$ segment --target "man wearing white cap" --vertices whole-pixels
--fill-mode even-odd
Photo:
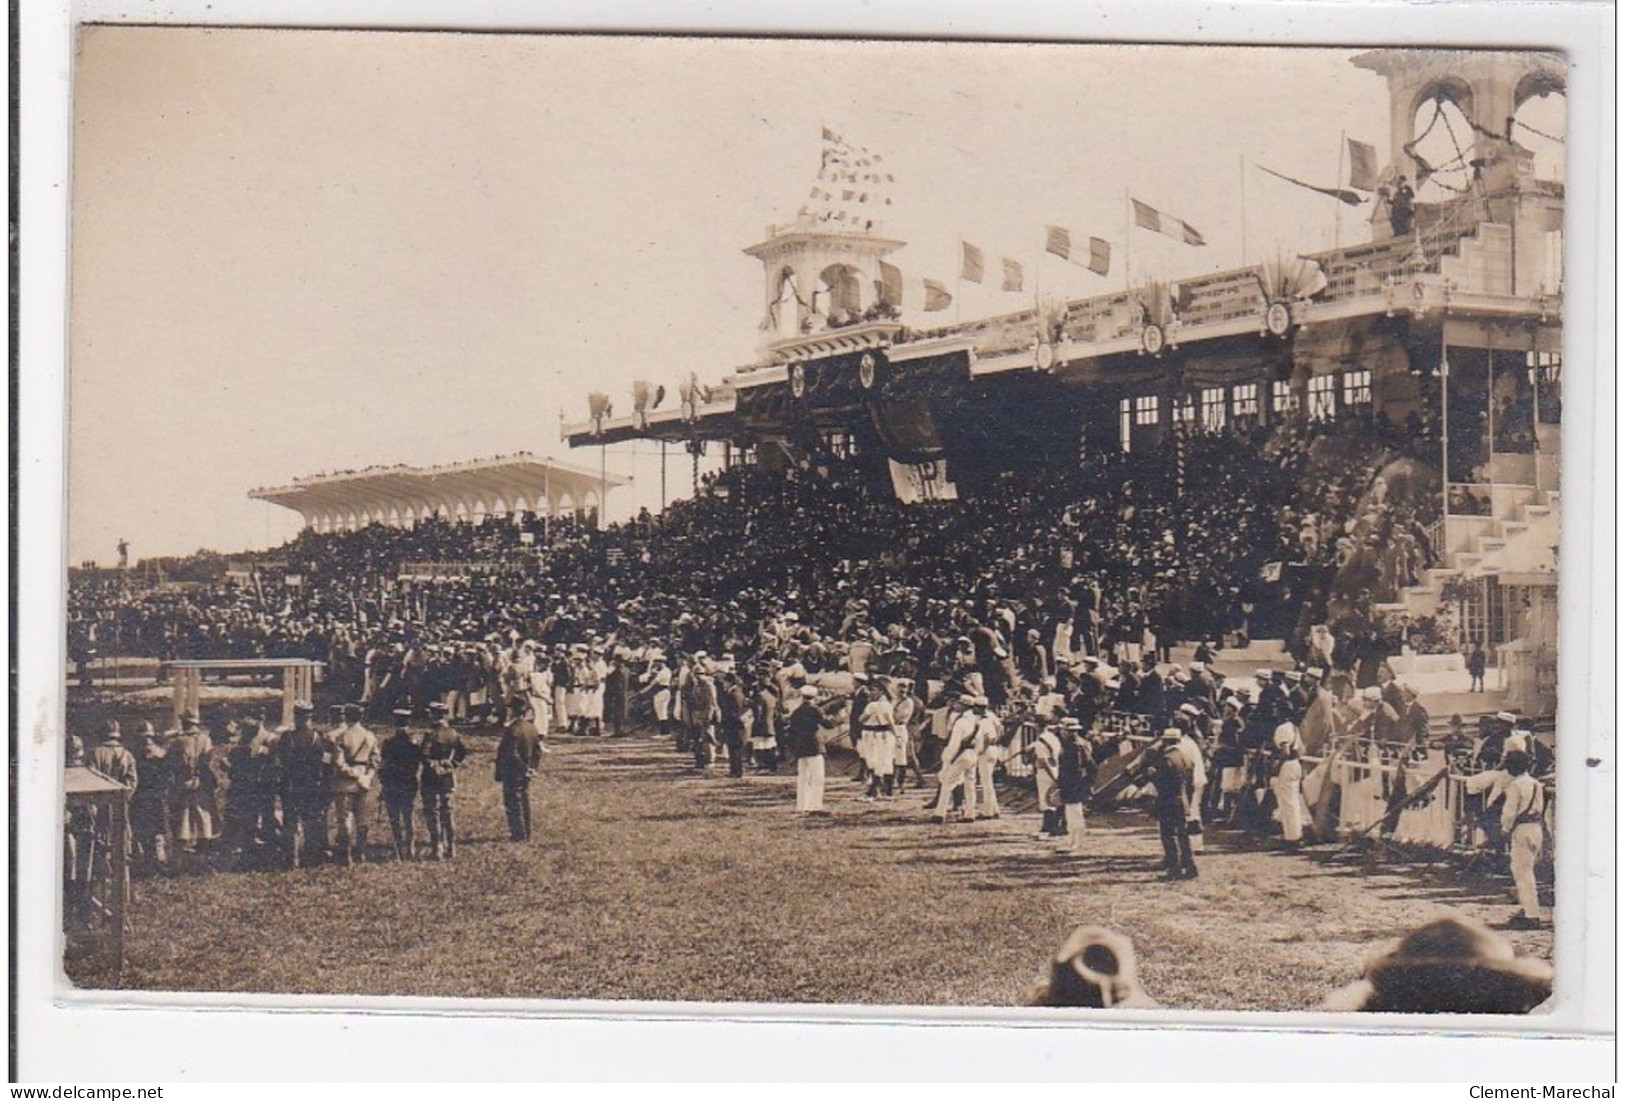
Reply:
[[[1272,737],[1272,746],[1278,762],[1273,784],[1284,840],[1289,845],[1301,845],[1305,815],[1302,791],[1302,766],[1303,742],[1296,726],[1290,722],[1283,722],[1277,726]]]
[[[671,727],[673,694],[672,689],[673,675],[661,651],[653,651],[648,668],[640,678],[640,682],[652,689],[651,704],[656,721],[658,737],[664,738],[670,735]]]
[[[824,807],[825,751],[824,731],[830,724],[817,706],[818,688],[805,684],[798,691],[799,702],[787,720],[786,746],[797,762],[797,813],[822,815],[828,813]]]
[[[993,722],[988,714],[989,697],[978,695],[966,699],[967,708],[954,723],[942,756],[942,763],[938,778],[939,794],[933,813],[938,823],[945,823],[955,787],[962,783],[965,787],[964,821],[974,820],[976,816],[976,785],[974,775],[978,761],[978,746],[986,740],[984,728]]]
[[[981,790],[980,798],[985,810],[985,817],[992,819],[1001,818],[1001,811],[995,786],[994,771],[1004,759],[1006,751],[1003,724],[996,715],[988,714],[984,721],[978,723],[976,738],[977,775]]]
[[[1521,911],[1508,924],[1514,928],[1537,928],[1544,924],[1539,904],[1534,868],[1544,843],[1545,792],[1541,783],[1529,774],[1531,759],[1527,750],[1508,748],[1503,761],[1509,777],[1501,819],[1502,830],[1509,840],[1511,870]]]

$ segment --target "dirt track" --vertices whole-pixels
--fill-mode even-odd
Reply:
[[[641,737],[600,740],[555,739],[537,795],[537,838],[527,845],[509,843],[490,763],[495,739],[474,735],[458,798],[463,842],[455,862],[209,874],[141,881],[126,984],[137,988],[339,994],[1009,1006],[1021,1003],[1049,953],[1075,924],[1107,924],[1135,940],[1146,988],[1166,1005],[1207,1009],[1308,1008],[1358,973],[1366,956],[1408,928],[1452,909],[1497,924],[1513,913],[1508,881],[1446,865],[1374,867],[1330,848],[1284,853],[1234,834],[1212,833],[1199,881],[1167,885],[1159,879],[1160,848],[1149,816],[1131,813],[1094,818],[1089,855],[1071,859],[1033,837],[1038,819],[1029,811],[991,822],[937,826],[924,814],[924,791],[873,804],[841,769],[831,768],[828,819],[796,818],[791,774],[730,780],[721,768],[701,777],[669,747]],[[1511,934],[1522,952],[1549,956],[1551,931]],[[74,966],[79,981],[98,986],[106,977]]]

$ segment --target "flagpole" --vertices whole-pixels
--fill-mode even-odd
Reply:
[[[961,252],[959,270],[959,278],[955,288],[954,302],[955,310],[955,325],[961,324],[962,319],[962,306],[965,293],[964,289],[965,241],[962,233],[960,237]]]
[[[1347,144],[1346,131],[1340,131],[1338,168],[1334,186],[1338,188],[1343,188],[1343,171]],[[1340,249],[1341,208],[1343,204],[1339,198],[1334,213],[1334,250]]]
[[[1238,158],[1240,181],[1241,242],[1241,265],[1246,268],[1247,262],[1247,181],[1245,156],[1241,154]]]
[[[1132,290],[1132,205],[1130,193],[1126,188],[1124,194],[1125,228],[1124,266],[1125,284],[1125,291]]]

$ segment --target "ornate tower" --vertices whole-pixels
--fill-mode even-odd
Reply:
[[[765,315],[762,327],[768,344],[855,322],[880,301],[881,260],[905,244],[870,231],[830,229],[805,216],[787,225],[769,227],[768,239],[743,250],[764,264]]]
[[[884,295],[882,260],[905,244],[882,236],[882,211],[891,204],[889,185],[894,182],[882,155],[852,143],[828,128],[823,130],[821,164],[807,200],[792,223],[768,227],[767,240],[743,250],[764,264],[765,312],[762,324],[764,351],[778,343],[857,323],[872,314]]]
[[[1471,198],[1480,219],[1505,224],[1538,222],[1547,229],[1561,225],[1561,188],[1533,188],[1532,154],[1513,138],[1513,119],[1519,107],[1530,98],[1566,90],[1566,65],[1560,54],[1531,51],[1410,49],[1382,49],[1359,54],[1353,63],[1387,78],[1390,97],[1390,145],[1388,174],[1402,174],[1414,182],[1423,167],[1415,155],[1418,111],[1431,101],[1450,102],[1464,115],[1471,132],[1458,136],[1474,176]],[[1386,212],[1380,205],[1373,219],[1374,236],[1380,239],[1392,235]]]

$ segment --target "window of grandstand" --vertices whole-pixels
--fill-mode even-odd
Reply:
[[[1223,430],[1226,424],[1227,401],[1224,387],[1205,388],[1201,391],[1202,429],[1211,432],[1218,432]]]
[[[1236,419],[1251,418],[1256,419],[1259,411],[1259,404],[1258,385],[1253,383],[1235,385],[1232,389],[1232,413]]]
[[[1308,388],[1308,414],[1311,420],[1333,419],[1337,410],[1336,392],[1337,378],[1332,375],[1310,377]]]
[[[861,307],[861,275],[856,268],[846,264],[834,264],[825,269],[820,276],[823,291],[819,301],[830,324],[834,326],[849,324],[859,319]]]
[[[1194,424],[1196,419],[1196,408],[1194,396],[1188,393],[1180,396],[1176,402],[1174,412],[1174,420],[1179,423],[1188,424]]]
[[[1538,422],[1542,424],[1558,424],[1561,420],[1561,380],[1562,358],[1560,353],[1534,351],[1527,354],[1527,363],[1535,388],[1538,411]]]
[[[1286,416],[1295,411],[1295,401],[1290,382],[1286,380],[1276,380],[1271,383],[1271,407],[1272,413],[1281,416]]]
[[[1137,396],[1134,400],[1134,424],[1139,425],[1154,425],[1159,422],[1160,408],[1160,401],[1157,394]]]
[[[1343,373],[1343,405],[1347,407],[1365,404],[1369,405],[1372,401],[1371,383],[1372,377],[1370,370],[1362,369]]]

